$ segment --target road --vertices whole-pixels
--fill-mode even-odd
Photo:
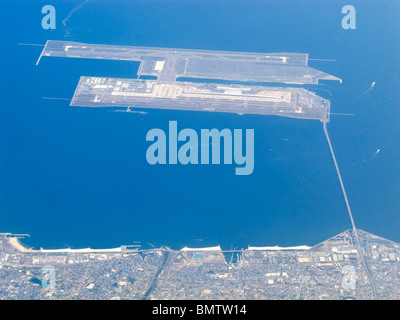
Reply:
[[[328,131],[326,125],[326,121],[323,121],[323,127],[324,131],[331,153],[335,166],[340,183],[342,191],[345,201],[352,226],[353,232],[354,237],[356,241],[356,245],[359,258],[369,280],[373,293],[374,299],[377,299],[377,295],[375,285],[370,270],[368,266],[364,255],[364,251],[362,247],[358,236],[357,231],[352,214],[343,182],[341,176],[340,172],[329,136]]]
[[[164,259],[161,265],[155,274],[151,284],[149,288],[144,295],[142,299],[143,300],[148,300],[149,297],[151,293],[155,288],[157,285],[158,279],[166,264],[168,260],[170,254],[169,251],[164,251]]]

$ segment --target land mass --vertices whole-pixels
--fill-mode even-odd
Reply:
[[[70,249],[36,250],[25,247],[19,241],[20,235],[0,234],[0,299],[167,299],[350,299],[374,299],[374,294],[363,266],[353,230],[348,230],[312,247],[307,246],[287,247],[251,247],[239,250],[222,250],[219,246],[207,248],[184,248],[180,250],[173,250],[167,247],[143,249],[138,245],[129,245],[111,249]],[[381,299],[400,299],[400,244],[382,238],[361,230],[356,230],[363,256],[376,285],[376,298]],[[47,270],[54,270],[54,287],[42,284],[48,277]]]

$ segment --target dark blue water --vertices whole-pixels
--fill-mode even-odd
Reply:
[[[400,6],[393,1],[351,1],[357,10],[357,30],[344,31],[341,27],[343,1],[313,1],[294,4],[288,1],[89,1],[73,14],[64,27],[61,22],[80,1],[47,1],[57,9],[57,30],[51,31],[41,29],[41,2],[10,1],[2,1],[0,72],[0,232],[29,233],[32,237],[25,242],[34,247],[110,247],[140,241],[173,247],[219,245],[225,248],[253,245],[313,245],[349,228],[350,224],[337,177],[320,122],[263,116],[152,110],[148,115],[115,113],[105,109],[71,108],[67,100],[46,100],[41,97],[71,98],[81,75],[94,76],[135,77],[139,63],[52,58],[43,58],[38,66],[34,66],[42,48],[16,45],[21,42],[43,44],[48,39],[126,45],[265,52],[306,52],[313,58],[335,59],[336,62],[310,61],[310,65],[344,79],[342,84],[327,83],[320,87],[332,91],[332,112],[356,113],[356,117],[334,116],[328,126],[357,226],[361,229],[400,242],[400,127],[399,82],[400,25],[398,14]],[[146,132],[153,128],[167,129],[169,120],[178,120],[178,128],[255,129],[255,170],[251,176],[234,176],[234,165],[178,165],[150,166],[146,161]],[[369,94],[361,95],[374,80],[377,84]],[[371,160],[377,149],[382,150]]]

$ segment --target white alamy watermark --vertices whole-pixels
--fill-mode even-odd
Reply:
[[[342,19],[342,28],[346,30],[351,29],[356,29],[356,10],[354,6],[350,5],[345,5],[342,9],[342,14],[346,14],[345,15]]]
[[[48,29],[56,29],[56,11],[53,5],[44,5],[42,9],[41,13],[46,15],[42,18],[42,22],[41,24],[43,29],[47,30]]]
[[[210,143],[211,145],[211,164],[220,164],[223,157],[223,164],[236,164],[235,175],[250,175],[254,169],[254,129],[245,129],[245,149],[243,146],[243,129],[234,129],[233,132],[229,129],[217,130],[219,129],[201,129],[200,135],[193,129],[186,128],[178,132],[177,121],[169,121],[169,129],[167,134],[161,129],[153,129],[149,130],[146,136],[146,141],[155,141],[148,148],[146,154],[147,162],[152,165],[159,164],[175,164],[179,163],[184,165],[191,164],[210,164]],[[222,140],[223,142],[223,153],[221,158],[221,150]],[[185,142],[178,147],[179,142]],[[168,159],[167,156],[167,148],[168,150]]]

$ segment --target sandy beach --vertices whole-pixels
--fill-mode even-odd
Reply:
[[[32,250],[24,246],[19,242],[19,238],[15,237],[9,237],[8,239],[10,244],[16,249],[21,252],[32,252]]]

